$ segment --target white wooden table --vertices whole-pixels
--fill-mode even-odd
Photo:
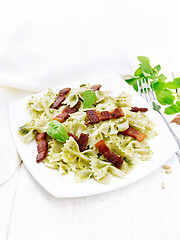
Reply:
[[[56,199],[48,193],[35,181],[26,168],[23,162],[13,177],[6,183],[0,187],[0,240],[39,240],[58,239],[69,240],[73,239],[82,240],[116,239],[131,240],[152,240],[167,239],[180,240],[180,165],[175,154],[166,163],[172,167],[172,174],[166,174],[164,169],[160,168],[148,176],[139,181],[124,188],[112,192],[89,197],[70,199]],[[172,125],[174,129],[180,138],[180,127],[177,125]],[[165,184],[165,190],[161,186],[163,181]],[[170,73],[172,69],[168,68]]]
[[[32,177],[22,163],[14,177],[0,188],[0,197],[1,201],[0,210],[1,214],[0,239],[16,240],[47,239],[63,239],[67,240],[76,239],[86,239],[90,240],[103,239],[129,239],[133,240],[168,239],[178,240],[180,236],[180,223],[179,219],[180,213],[180,208],[179,204],[180,196],[180,189],[179,185],[180,179],[180,165],[176,157],[173,157],[166,163],[172,167],[173,173],[168,175],[161,167],[150,175],[139,181],[127,187],[108,193],[89,197],[73,199],[57,199],[48,194]],[[161,186],[161,182],[165,182],[165,190]]]
[[[165,163],[172,167],[172,174],[166,174],[164,169],[159,168],[154,172],[141,180],[126,187],[115,191],[95,196],[72,199],[56,199],[48,193],[36,182],[22,163],[13,177],[7,182],[0,186],[0,240],[66,240],[99,240],[103,239],[140,240],[180,240],[180,165],[175,155]],[[172,42],[170,52],[165,48],[159,46],[152,51],[151,49],[145,53],[154,63],[160,63],[163,67],[163,73],[171,78],[173,72],[175,77],[180,76],[179,64],[180,48],[177,52],[177,46],[179,46],[179,39],[172,37]],[[130,38],[129,43],[130,48],[125,49],[125,51],[135,51],[131,54],[132,58],[128,61],[132,72],[135,68],[136,56],[144,53],[136,51],[136,43]],[[159,0],[158,11],[161,3],[171,11],[174,15],[175,19],[179,20],[179,10],[178,5],[167,4],[168,1]],[[180,126],[173,126],[180,138]],[[166,41],[166,31],[161,39]],[[165,184],[165,190],[160,186],[163,181]],[[161,29],[161,26],[156,26],[153,21],[153,27]],[[134,35],[140,30],[135,28],[133,33]],[[156,8],[156,1],[152,1],[152,5]],[[143,21],[139,13],[139,22]],[[119,66],[119,73],[121,73],[121,66]],[[15,15],[15,10],[11,13]],[[4,47],[6,41],[4,37]],[[5,27],[3,32],[6,33]],[[151,5],[149,1],[147,5]],[[156,38],[153,43],[155,44]]]

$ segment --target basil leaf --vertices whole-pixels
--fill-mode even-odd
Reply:
[[[163,105],[167,105],[168,103],[168,105],[172,104],[175,99],[175,97],[173,96],[171,91],[167,89],[160,91],[156,91],[156,96],[159,103]]]
[[[158,65],[155,67],[158,72],[161,70],[161,66],[159,65]]]
[[[158,105],[154,102],[152,102],[153,106],[153,108],[154,110],[159,112],[159,111],[161,108],[162,107]]]
[[[137,92],[138,88],[138,80],[141,88],[141,81],[146,82],[150,82],[152,90],[155,92],[158,102],[163,105],[170,105],[166,107],[165,113],[170,114],[177,112],[177,113],[180,112],[180,91],[179,93],[180,85],[180,77],[176,78],[172,81],[165,82],[167,81],[167,77],[165,75],[161,74],[160,73],[161,69],[161,65],[151,66],[149,58],[144,56],[139,56],[137,57],[140,62],[139,64],[139,68],[134,72],[134,76],[130,79],[125,80],[127,83],[133,86],[133,87]],[[159,112],[160,107],[154,103],[154,109]],[[150,91],[149,88],[144,88],[144,92]],[[140,91],[143,92],[143,90]]]
[[[168,78],[162,74],[161,73],[158,77],[158,80],[160,81],[164,81]]]
[[[153,70],[149,63],[143,63],[139,64],[142,69],[145,73],[152,74],[153,74]]]
[[[138,78],[130,78],[132,79],[128,79],[124,80],[130,85],[134,85],[132,84],[137,81]]]
[[[152,81],[157,81],[156,77],[154,75],[150,75],[149,77],[148,75],[148,78],[154,80]]]
[[[150,59],[147,57],[143,56],[139,56],[137,57],[140,62],[143,63],[150,64]]]
[[[167,82],[166,84],[166,88],[172,89],[176,89],[180,88],[180,84],[177,83],[173,81],[174,82]]]
[[[141,68],[139,68],[134,72],[134,76],[136,76],[137,78],[137,76],[141,77],[144,76],[144,75]]]
[[[176,103],[178,107],[179,109],[180,107],[180,101],[176,101]]]
[[[180,88],[180,78],[176,78],[172,81],[175,83],[179,85]]]
[[[133,83],[133,86],[134,90],[138,91],[138,88],[137,81]]]
[[[69,137],[65,129],[59,121],[55,120],[53,121],[48,125],[47,132],[48,135],[56,139],[57,141],[64,142],[69,139]]]
[[[159,82],[156,80],[154,80],[150,82],[151,87],[154,92],[154,84]]]
[[[156,81],[158,82],[154,82],[153,85],[153,89],[156,91],[160,91],[164,89],[164,87],[165,83],[163,82]]]
[[[172,106],[166,107],[164,112],[169,115],[174,114],[178,112],[177,107],[175,104],[170,105]]]
[[[84,92],[83,101],[83,108],[88,108],[92,106],[92,105],[96,100],[96,96],[95,91],[87,90]]]

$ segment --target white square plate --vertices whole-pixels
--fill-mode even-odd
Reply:
[[[43,163],[36,164],[36,157],[37,151],[36,142],[34,141],[26,145],[18,138],[18,128],[26,123],[30,118],[26,108],[26,105],[31,96],[27,98],[21,99],[10,104],[9,110],[10,124],[13,137],[18,153],[29,171],[32,175],[49,193],[58,198],[72,198],[93,195],[110,191],[123,187],[131,183],[136,181],[149,174],[160,166],[171,157],[173,153],[177,150],[177,146],[174,140],[162,119],[160,118],[159,114],[149,107],[149,106],[141,96],[136,92],[126,82],[116,75],[106,76],[106,77],[90,79],[69,84],[64,84],[53,90],[58,91],[65,87],[78,87],[80,84],[89,82],[91,84],[102,84],[102,90],[112,91],[112,95],[117,95],[123,91],[132,95],[133,99],[133,106],[148,107],[149,110],[146,115],[155,123],[158,136],[151,140],[150,144],[154,154],[153,155],[150,161],[140,162],[133,171],[127,174],[123,179],[119,178],[113,177],[109,185],[98,184],[93,178],[86,182],[76,183],[73,178],[73,174],[62,175],[56,170],[51,169],[45,166]],[[44,92],[39,93],[35,96],[41,96]]]

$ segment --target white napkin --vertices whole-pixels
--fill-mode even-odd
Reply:
[[[55,0],[50,1],[34,0],[29,2],[20,0],[9,0],[0,7],[0,31],[1,35],[0,42],[0,85],[12,86],[23,89],[40,91],[50,86],[56,86],[65,81],[87,78],[114,72],[124,74],[128,74],[132,72],[132,67],[136,59],[137,55],[145,54],[151,57],[160,59],[162,54],[165,50],[170,39],[174,38],[172,17],[167,10],[166,5],[161,5],[161,1],[153,1],[146,7],[143,0],[132,1],[132,0],[123,1],[115,0],[110,1],[104,0],[81,1],[81,0],[74,1],[70,0],[63,1]]]
[[[0,87],[0,101],[1,105],[0,110],[0,131],[1,135],[0,142],[0,185],[7,181],[14,173],[18,166],[19,166],[20,160],[19,158],[12,139],[9,125],[8,112],[8,107],[9,103],[21,97],[24,97],[31,93],[27,92],[13,89],[12,88]]]
[[[39,0],[26,1],[20,0],[0,1],[0,85],[10,87],[31,91],[39,91],[51,87],[59,86],[62,82],[73,81],[88,78],[115,72],[122,75],[127,74],[131,74],[137,63],[136,55],[147,55],[153,59],[159,58],[157,63],[164,61],[164,53],[168,43],[173,35],[174,27],[172,23],[172,15],[169,15],[167,5],[161,5],[161,1],[152,1],[148,5],[142,0],[133,1],[131,0],[124,1],[114,0],[110,1],[106,0],[96,0],[86,1],[78,0],[74,1],[70,0],[51,0],[53,1]],[[1,124],[1,135],[0,142],[1,146],[0,153],[0,183],[12,175],[19,163],[15,149],[11,139],[8,122],[8,103],[27,94],[26,92],[14,91],[2,88],[0,98],[0,106]]]

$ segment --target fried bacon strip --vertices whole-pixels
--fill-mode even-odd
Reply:
[[[121,134],[130,136],[135,138],[140,142],[142,142],[145,138],[147,135],[130,126],[128,129],[122,132],[118,132],[118,135]]]
[[[77,142],[79,146],[79,148],[81,152],[85,151],[85,149],[86,149],[89,137],[89,134],[87,134],[81,133],[79,137]]]
[[[124,114],[121,108],[116,108],[113,110],[114,111],[110,113],[111,117],[112,118],[116,118],[116,119],[124,116]]]
[[[60,90],[58,95],[61,96],[67,95],[71,89],[72,88],[65,88],[61,90]]]
[[[68,106],[63,110],[61,114],[56,115],[53,119],[54,120],[56,120],[60,122],[61,123],[62,123],[70,117],[70,114],[75,113],[79,108],[81,104],[79,100],[78,102],[75,106],[74,105],[71,109],[70,106]]]
[[[68,133],[69,138],[70,137],[73,137],[76,142],[78,141],[78,137],[71,133]]]
[[[73,137],[74,139],[77,143],[81,152],[85,151],[85,149],[86,149],[89,137],[89,134],[87,134],[81,133],[79,137],[79,138],[71,133],[68,133],[69,137]]]
[[[89,119],[88,124],[91,123],[96,124],[94,123],[99,123],[100,120],[98,115],[97,111],[93,110],[88,110],[87,113],[87,115]]]
[[[40,141],[46,140],[46,133],[45,132],[43,133],[38,133],[37,131],[36,136],[36,140],[37,142]]]
[[[148,110],[148,108],[142,108],[136,107],[132,107],[130,111],[135,112],[139,112],[137,111],[143,112],[147,112]]]
[[[107,111],[103,111],[100,113],[100,117],[102,121],[109,120],[111,117],[110,113]]]
[[[104,141],[105,140],[101,140],[99,141],[95,144],[95,145],[98,150],[99,150],[100,154],[104,155],[104,157],[116,167],[119,169],[120,169],[122,165],[124,160],[123,159],[121,156],[119,156],[109,149]]]
[[[65,88],[61,90],[60,90],[57,97],[54,102],[54,103],[49,107],[55,109],[59,109],[59,108],[64,100],[65,100],[65,95],[67,95],[71,89],[72,88]]]
[[[50,108],[55,109],[59,109],[59,107],[63,104],[61,103],[65,100],[65,96],[57,96],[57,97],[54,102],[50,107]]]
[[[57,115],[52,119],[55,120],[56,120],[60,122],[61,123],[62,123],[71,116],[69,114],[65,112],[66,113],[62,113]]]
[[[86,122],[85,125],[98,123],[101,121],[109,120],[113,118],[117,118],[116,119],[124,116],[124,114],[121,108],[116,108],[112,111],[114,112],[103,111],[101,112],[93,110],[87,110],[87,116],[89,119],[90,120]]]
[[[81,103],[79,100],[78,102],[75,106],[74,105],[71,109],[70,106],[68,106],[61,112],[64,113],[65,113],[65,112],[69,114],[71,114],[77,112],[77,111],[79,108],[81,104]]]
[[[36,162],[38,163],[46,158],[48,149],[48,144],[46,140],[46,133],[39,133],[37,132],[36,134],[37,148],[38,153],[36,157]]]
[[[93,85],[91,88],[92,91],[96,91],[100,89],[101,87],[100,83],[99,85]]]

